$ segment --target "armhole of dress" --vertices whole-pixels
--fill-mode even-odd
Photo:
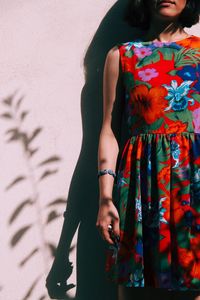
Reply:
[[[117,49],[118,47],[119,53],[119,62],[120,68],[122,72],[123,73],[125,69],[123,55],[123,49],[122,51],[123,44],[121,43],[117,43],[119,44],[116,44]]]

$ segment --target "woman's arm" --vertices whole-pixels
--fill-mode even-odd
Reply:
[[[103,121],[99,139],[98,156],[98,170],[109,169],[116,170],[116,166],[119,149],[119,142],[121,126],[122,110],[121,102],[116,100],[118,83],[120,72],[120,62],[119,51],[117,47],[114,47],[108,51],[105,62],[103,76]],[[112,223],[114,233],[119,235],[119,218],[117,210],[112,201],[112,195],[114,179],[111,175],[107,174],[99,177],[99,210],[98,219],[96,225],[101,227],[103,238],[112,243],[108,233],[107,226]]]
[[[98,170],[107,169],[111,169],[115,172],[117,158],[119,150],[118,142],[112,127],[113,119],[113,114],[115,102],[116,94],[116,88],[119,75],[119,53],[118,49],[114,47],[107,54],[104,67],[103,80],[103,119],[102,126],[99,139],[98,156]],[[112,176],[108,175],[104,175],[99,177],[99,189],[100,193],[99,198],[99,202],[103,201],[108,200],[112,198],[112,192],[114,180]]]

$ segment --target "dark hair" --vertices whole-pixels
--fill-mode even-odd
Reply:
[[[140,29],[148,29],[150,24],[150,17],[149,8],[147,4],[148,0],[129,0],[129,1],[125,9],[123,20],[127,22],[130,26],[142,28]],[[199,22],[200,14],[200,0],[187,0],[187,1],[186,5],[181,14],[179,17],[179,22],[182,27],[191,27]]]

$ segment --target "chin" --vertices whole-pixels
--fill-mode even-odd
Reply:
[[[178,18],[178,16],[176,15],[165,12],[161,12],[163,13],[159,13],[155,14],[156,17],[162,19],[166,20],[170,20],[171,18],[172,21]]]

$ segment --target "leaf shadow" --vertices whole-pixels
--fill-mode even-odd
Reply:
[[[45,274],[49,258],[48,251],[53,257],[55,254],[55,245],[47,241],[46,242],[45,231],[46,227],[53,221],[59,218],[62,214],[57,210],[60,205],[66,204],[66,199],[59,197],[50,202],[46,206],[46,210],[44,210],[40,204],[40,184],[50,176],[56,174],[59,170],[59,168],[51,167],[53,166],[62,160],[58,155],[54,154],[43,159],[35,165],[35,162],[32,161],[33,156],[41,149],[38,147],[33,149],[32,144],[37,137],[42,132],[43,128],[39,126],[32,130],[28,130],[24,124],[24,121],[30,111],[23,110],[22,105],[25,96],[18,97],[16,101],[17,91],[2,100],[4,112],[0,116],[3,119],[7,120],[11,127],[5,133],[6,137],[9,136],[6,141],[6,143],[18,142],[22,149],[22,156],[26,165],[25,175],[22,174],[18,175],[6,186],[5,191],[9,192],[10,189],[14,189],[16,185],[20,185],[23,181],[29,182],[30,194],[27,198],[19,203],[11,214],[8,220],[8,226],[11,226],[21,215],[25,208],[31,210],[35,209],[37,217],[32,223],[24,225],[16,230],[10,239],[9,246],[14,249],[36,224],[37,232],[40,237],[40,245],[33,245],[34,247],[21,261],[18,265],[20,269],[29,262],[36,253],[40,252],[43,258],[44,268],[43,272],[31,284],[23,299],[29,299],[40,280],[42,275]],[[43,223],[42,218],[44,213],[46,217],[46,222]],[[43,300],[47,295],[39,297]],[[71,284],[67,289],[72,287]]]

